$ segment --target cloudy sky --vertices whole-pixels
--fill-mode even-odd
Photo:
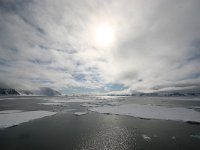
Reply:
[[[50,87],[61,91],[65,93],[80,93],[121,91],[126,92],[141,91],[146,92],[176,89],[188,89],[200,87],[200,17],[200,0],[92,0],[0,0],[0,87],[8,87],[28,89],[33,89],[39,87]]]

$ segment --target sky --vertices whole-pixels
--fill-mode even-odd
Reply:
[[[111,92],[124,93],[132,93],[136,91],[145,92],[152,92],[166,90],[187,89],[200,88],[200,12],[199,8],[200,4],[200,0],[92,0],[0,0],[0,87],[28,89],[34,89],[40,87],[50,87],[66,93],[107,93]]]

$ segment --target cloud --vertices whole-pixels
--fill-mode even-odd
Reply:
[[[147,1],[141,0],[113,0],[109,1],[77,0],[72,1],[68,0],[62,0],[58,1],[50,0],[39,1],[35,0],[2,0],[0,3],[0,80],[1,86],[20,88],[34,88],[46,86],[62,90],[73,89],[85,89],[93,91],[100,91],[115,90],[115,87],[107,85],[123,85],[123,87],[127,87],[126,91],[154,91],[173,88],[185,88],[193,86],[199,87],[200,81],[200,27],[199,8],[200,2],[196,0],[187,1],[173,0],[166,1],[162,0],[151,0]],[[94,33],[96,28],[102,23],[106,23],[110,25],[115,32],[115,39],[111,46],[106,48],[96,45]]]

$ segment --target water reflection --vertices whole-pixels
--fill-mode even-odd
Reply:
[[[134,131],[132,132],[128,131],[126,128],[116,127],[109,127],[111,128],[102,129],[98,132],[96,132],[96,135],[89,137],[90,138],[86,137],[82,140],[83,142],[78,146],[77,150],[126,150],[130,149],[133,150],[136,145],[136,137]]]

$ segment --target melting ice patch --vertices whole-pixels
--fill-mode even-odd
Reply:
[[[5,128],[10,127],[26,122],[36,119],[42,118],[48,116],[50,116],[56,114],[55,112],[43,111],[28,111],[24,112],[20,110],[8,110],[4,111],[0,111],[0,128]]]
[[[136,117],[140,118],[151,119],[158,119],[169,120],[190,122],[200,122],[200,112],[196,111],[192,109],[185,108],[179,107],[167,107],[151,105],[130,104],[122,104],[124,105],[116,106],[105,106],[101,107],[91,108],[88,110],[94,111],[99,113],[112,114],[124,115]]]

